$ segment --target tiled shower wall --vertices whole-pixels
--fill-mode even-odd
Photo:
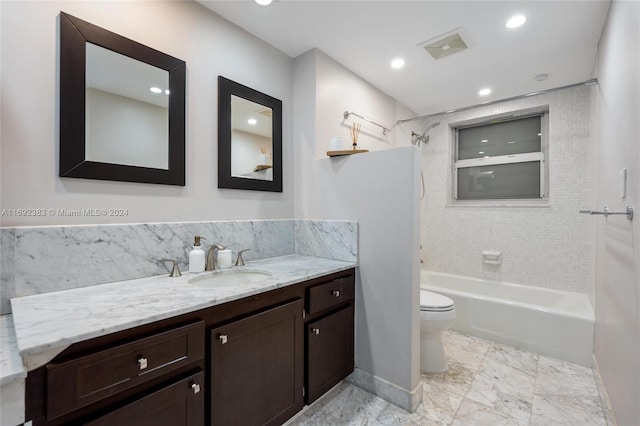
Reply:
[[[595,164],[592,142],[595,126],[590,125],[595,87],[579,86],[545,94],[435,117],[424,126],[439,120],[442,125],[432,129],[430,142],[422,148],[423,168],[426,195],[422,203],[422,252],[423,268],[440,272],[592,294],[594,275],[594,235],[593,218],[577,212],[583,209],[593,209],[594,168]],[[513,207],[477,205],[461,206],[452,202],[452,178],[453,134],[450,126],[457,122],[545,106],[549,109],[549,147],[546,159],[549,167],[549,202],[546,206]],[[496,250],[502,252],[502,263],[497,267],[481,263],[482,250]]]
[[[203,248],[215,243],[221,244],[234,251],[250,249],[244,256],[245,260],[254,260],[297,253],[353,262],[357,262],[357,222],[343,221],[281,220],[259,220],[255,221],[226,221],[115,225],[0,228],[1,314],[10,313],[9,298],[165,274],[171,264],[160,262],[162,258],[177,259],[183,272],[188,270],[188,252],[192,249],[193,237],[198,234],[204,237]]]

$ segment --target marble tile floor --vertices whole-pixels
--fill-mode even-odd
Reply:
[[[423,403],[413,415],[345,381],[341,383],[289,421],[285,426],[392,425],[474,425],[483,426],[512,425],[541,425],[610,426],[615,425],[611,412],[602,408],[608,405],[599,394],[594,370],[512,347],[449,331],[442,336],[451,368],[444,374],[422,374],[423,390]]]

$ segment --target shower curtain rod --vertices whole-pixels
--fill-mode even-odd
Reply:
[[[353,112],[345,111],[343,114],[344,120],[348,119],[350,115],[354,115],[366,121],[383,129],[382,132],[383,135],[386,135],[386,132],[393,130],[366,118],[361,115],[358,114]]]
[[[421,119],[429,118],[445,114],[463,111],[483,106],[491,105],[496,103],[509,101],[547,93],[554,91],[583,85],[587,86],[599,84],[597,78],[594,78],[583,82],[567,85],[555,88],[547,89],[526,94],[487,102],[470,106],[459,108],[431,114],[424,115],[406,119],[397,120],[396,125]]]

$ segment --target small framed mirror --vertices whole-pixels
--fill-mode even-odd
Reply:
[[[282,192],[282,101],[223,77],[219,75],[218,82],[219,111],[218,124],[218,188],[224,188]]]
[[[185,62],[67,14],[60,12],[60,151],[59,176],[66,177],[178,185],[185,186],[185,92],[186,66]]]

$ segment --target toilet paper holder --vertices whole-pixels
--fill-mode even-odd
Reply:
[[[498,251],[484,250],[482,252],[482,262],[485,264],[499,265],[501,262],[501,252]]]

